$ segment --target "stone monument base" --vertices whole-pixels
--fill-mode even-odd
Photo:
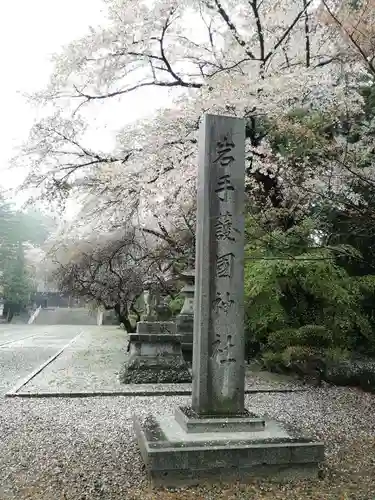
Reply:
[[[156,417],[151,415],[142,423],[134,416],[134,427],[142,457],[153,486],[174,487],[194,485],[209,482],[222,482],[231,481],[250,482],[256,479],[266,478],[280,481],[298,479],[317,478],[319,465],[324,459],[324,447],[322,443],[313,441],[294,429],[289,429],[274,421],[260,418],[250,413],[244,415],[231,417],[198,417],[188,408],[177,408],[175,416]]]
[[[250,430],[263,430],[265,426],[265,420],[247,411],[239,415],[232,415],[231,417],[223,416],[222,417],[207,415],[209,414],[201,415],[197,414],[191,407],[178,407],[175,412],[175,419],[182,428],[188,433],[211,432],[221,432],[225,431],[234,432],[246,432]]]
[[[175,333],[176,325],[172,322],[139,322],[137,325],[137,333],[129,335],[130,355],[119,375],[120,382],[127,384],[166,383],[178,383],[191,382],[191,376],[186,363],[183,358],[181,348],[180,338]]]

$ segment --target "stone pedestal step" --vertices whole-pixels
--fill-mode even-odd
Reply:
[[[187,365],[183,357],[181,347],[181,339],[176,333],[176,324],[173,322],[146,322],[145,321],[137,323],[137,332],[129,336],[129,347],[130,353],[129,358],[125,363],[119,377],[121,382],[125,384],[166,383],[176,383],[191,382],[191,375]]]
[[[318,478],[319,464],[324,458],[324,447],[322,443],[315,442],[294,430],[288,430],[274,421],[266,420],[264,430],[255,430],[250,427],[239,432],[229,430],[217,432],[211,431],[191,433],[186,431],[173,416],[156,417],[150,416],[142,423],[134,416],[134,428],[143,459],[150,479],[153,486],[176,487],[183,485],[192,485],[214,481],[238,480],[245,482],[261,477],[281,480]]]
[[[224,416],[222,417],[206,415],[198,415],[189,407],[178,407],[175,412],[175,417],[176,421],[183,429],[186,433],[219,432],[245,432],[250,430],[255,431],[260,430],[264,430],[265,424],[265,420],[256,416],[255,414],[246,411],[241,415]]]

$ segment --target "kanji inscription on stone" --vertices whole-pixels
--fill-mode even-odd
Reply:
[[[244,356],[243,297],[244,225],[245,146],[245,125],[242,119],[212,115],[205,115],[201,126],[199,146],[200,161],[198,171],[197,200],[196,267],[193,362],[193,409],[199,413],[220,414],[238,414],[244,411]]]
[[[220,361],[221,364],[229,363],[233,363],[237,361],[236,360],[234,356],[234,353],[232,348],[236,346],[232,342],[232,336],[228,334],[226,342],[222,349],[220,351],[221,356]]]
[[[222,141],[217,141],[217,157],[214,161],[214,163],[218,163],[225,168],[235,161],[235,157],[231,154],[233,149],[235,148],[235,144],[225,136]]]
[[[234,242],[235,240],[235,236],[239,231],[233,227],[233,221],[232,214],[228,210],[225,214],[221,215],[217,218],[215,222],[215,226],[216,238],[219,240],[226,240]]]
[[[232,336],[227,334],[225,341],[220,340],[222,339],[217,339],[213,344],[214,351],[212,356],[219,365],[230,364],[236,362],[232,348],[236,346],[232,342]]]
[[[217,292],[217,296],[215,300],[213,302],[213,307],[216,312],[218,312],[222,311],[227,314],[229,313],[230,307],[234,304],[234,300],[230,298],[232,297],[231,296],[229,292],[220,293],[222,292]]]
[[[231,182],[230,175],[231,174],[224,174],[218,177],[217,186],[215,190],[216,194],[217,193],[220,200],[226,202],[228,201],[228,196],[229,192],[234,191],[234,187]]]
[[[232,269],[234,257],[234,253],[229,253],[219,256],[217,256],[217,262],[216,260],[217,268],[217,277],[222,278],[226,278],[224,277],[230,278],[232,275]]]

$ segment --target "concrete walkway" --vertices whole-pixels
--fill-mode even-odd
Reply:
[[[140,385],[134,384],[124,385],[119,383],[117,375],[127,357],[127,334],[117,326],[86,326],[64,325],[44,326],[34,325],[19,327],[9,325],[0,329],[0,366],[4,367],[3,382],[4,392],[13,397],[31,397],[123,395],[155,395],[160,394],[191,395],[191,384],[150,384]],[[246,381],[247,392],[260,392],[301,390],[299,384],[287,377],[276,376],[263,372],[257,373],[249,372]],[[13,366],[17,367],[16,373]]]
[[[45,362],[79,333],[79,328],[73,326],[69,327],[64,327],[16,325],[0,325],[0,395],[4,393]]]
[[[117,391],[122,388],[118,380],[117,375],[128,354],[126,354],[127,340],[126,332],[118,327],[105,327],[91,326],[89,327],[80,327],[80,332],[64,349],[59,356],[55,359],[21,389],[25,393],[67,393],[78,392]]]
[[[53,309],[42,309],[35,319],[34,324],[37,325],[77,325],[84,326],[97,324],[97,313],[85,308],[55,308]]]

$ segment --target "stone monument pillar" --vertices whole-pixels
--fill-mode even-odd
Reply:
[[[243,303],[244,287],[244,195],[245,173],[244,150],[244,125],[242,120],[218,116],[206,115],[202,124],[200,142],[200,166],[198,174],[196,251],[196,283],[193,358],[193,408],[197,413],[222,414],[241,414],[244,410],[244,309]]]
[[[277,422],[255,415],[244,407],[244,284],[244,245],[245,123],[241,119],[206,114],[201,125],[199,144],[200,148],[198,173],[195,290],[192,405],[176,408],[175,415],[149,416],[144,423],[135,418],[134,427],[146,467],[154,485],[173,486],[194,484],[207,481],[252,480],[256,477],[270,476],[276,479],[285,479],[317,477],[318,465],[324,458],[324,444],[315,442],[295,428],[286,428]]]

